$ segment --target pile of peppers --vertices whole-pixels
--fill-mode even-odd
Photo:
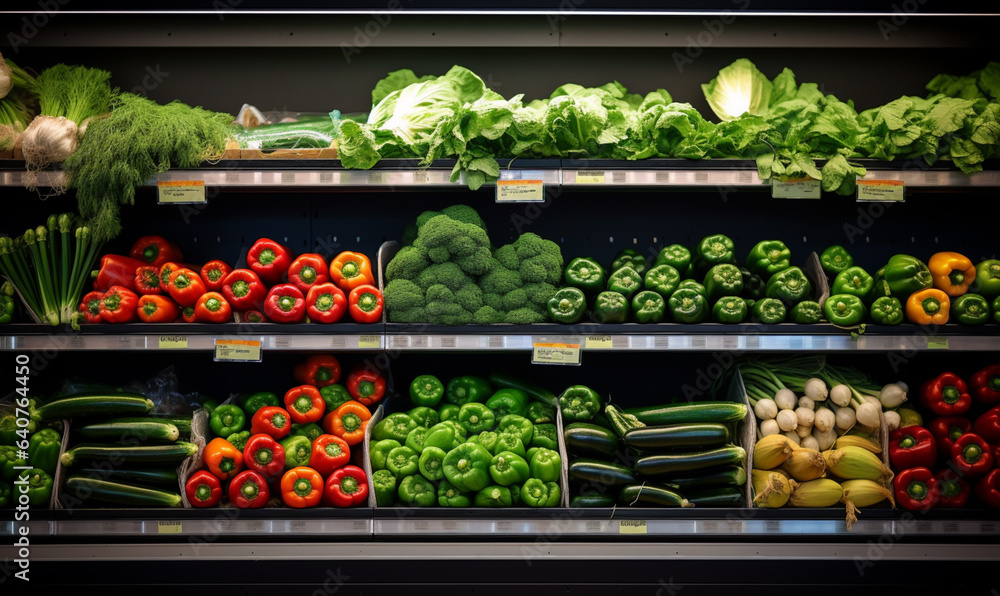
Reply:
[[[385,395],[385,377],[376,369],[361,362],[343,376],[340,361],[333,355],[317,353],[294,366],[293,375],[298,384],[281,395],[266,391],[244,394],[222,404],[206,401],[213,438],[204,449],[203,462],[206,468],[193,474],[186,483],[187,497],[194,507],[218,506],[225,494],[236,508],[260,508],[279,501],[292,508],[366,506],[368,499],[368,478],[353,453],[360,453],[373,406]]]
[[[62,435],[61,429],[51,427],[41,427],[33,420],[28,427],[18,425],[16,412],[12,407],[0,414],[0,509],[11,509],[18,505],[41,509],[48,508],[54,485],[54,479],[59,458]],[[25,405],[28,400],[23,398]]]
[[[897,504],[909,510],[927,510],[933,508],[960,508],[971,502],[990,508],[1000,508],[1000,364],[993,364],[978,370],[966,380],[954,372],[944,372],[924,382],[919,389],[920,404],[928,413],[929,424],[922,426],[915,424],[903,426],[891,432],[889,450],[890,462],[895,473],[893,488]]]

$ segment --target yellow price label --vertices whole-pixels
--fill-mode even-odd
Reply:
[[[217,339],[215,342],[215,361],[221,361],[244,362],[260,362],[262,353],[260,340],[235,340]]]
[[[585,349],[611,349],[613,346],[612,337],[608,335],[603,336],[589,336],[585,338]]]
[[[358,339],[358,348],[363,348],[365,349],[372,348],[376,349],[381,347],[381,336],[377,335],[361,335]]]
[[[181,534],[183,531],[181,521],[157,521],[157,534]]]
[[[188,336],[159,336],[158,341],[158,349],[188,349]]]
[[[647,522],[644,520],[619,520],[619,534],[647,534]]]
[[[784,180],[772,180],[772,198],[791,199],[821,199],[821,185],[820,181],[807,177],[803,178],[795,178]]]
[[[947,337],[927,337],[927,349],[942,349],[946,350],[949,349],[949,341]]]
[[[158,202],[161,204],[189,204],[206,203],[205,186],[204,181],[161,181],[157,183],[158,191]]]
[[[581,355],[580,344],[550,343],[533,343],[532,363],[541,364],[580,365],[581,361]]]
[[[904,183],[900,180],[857,180],[857,201],[863,201],[886,202],[902,202],[905,200],[904,189]]]
[[[544,197],[543,184],[541,180],[497,180],[496,202],[544,202]]]
[[[601,184],[605,183],[605,171],[578,171],[576,174],[576,184]]]

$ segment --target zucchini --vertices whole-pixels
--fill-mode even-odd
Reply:
[[[645,427],[645,424],[641,422],[634,416],[623,412],[609,403],[605,408],[605,413],[610,423],[612,429],[619,437],[623,437],[628,431],[639,428]]]
[[[161,463],[178,464],[188,457],[198,453],[198,445],[187,442],[178,442],[170,445],[148,446],[131,446],[104,444],[99,445],[91,444],[79,445],[63,453],[59,459],[64,466],[73,466],[77,460],[85,461],[95,460],[102,461],[117,461],[123,464],[132,464]]]
[[[604,486],[615,486],[635,483],[636,479],[633,470],[619,464],[594,459],[580,458],[571,461],[568,469],[570,479],[578,482],[596,484]]]
[[[528,394],[531,398],[553,406],[557,405],[558,401],[557,397],[551,392],[537,384],[503,373],[491,373],[488,380],[494,385],[503,388],[510,388],[519,389]]]
[[[649,484],[627,484],[620,490],[617,498],[618,504],[626,506],[643,505],[651,505],[688,508],[695,506],[678,493],[663,485]]]
[[[642,423],[649,425],[662,425],[701,422],[727,422],[744,420],[747,414],[747,405],[740,403],[724,401],[703,402],[665,405],[625,409],[625,413],[634,414]]]
[[[96,441],[123,442],[129,438],[135,438],[142,441],[155,442],[175,442],[179,439],[180,431],[173,423],[150,419],[133,422],[110,421],[88,424],[79,428],[73,429],[74,433],[87,440]]]
[[[564,433],[567,451],[576,454],[598,456],[613,456],[618,450],[620,446],[620,439],[615,433],[608,429],[593,424],[582,422],[575,422],[566,426]]]
[[[594,507],[611,507],[615,504],[615,500],[611,495],[594,492],[589,492],[585,494],[576,495],[571,499],[570,506],[579,508]]]
[[[732,486],[742,487],[746,484],[747,478],[745,468],[738,466],[733,466],[719,471],[699,474],[695,471],[688,475],[664,478],[662,482],[674,486],[683,491]]]
[[[704,451],[649,455],[641,457],[636,461],[634,468],[637,474],[641,476],[662,476],[682,472],[743,463],[746,453],[742,447],[729,445],[731,446],[722,447]]]
[[[689,491],[685,493],[689,502],[698,507],[739,507],[744,497],[744,491],[734,487],[725,487],[723,488],[706,489],[695,491]]]
[[[189,436],[191,432],[192,420],[192,415],[185,415],[163,414],[154,412],[149,414],[149,416],[139,417],[117,417],[106,422],[125,423],[143,422],[151,419],[162,422],[167,422],[177,427],[182,436]]]
[[[163,507],[182,507],[182,499],[179,493],[171,492],[80,476],[69,476],[65,483],[64,491],[76,495],[87,494],[89,498],[107,502],[125,505]]]
[[[686,423],[680,424],[649,426],[638,428],[634,428],[626,432],[623,438],[625,445],[640,450],[645,449],[687,447],[704,447],[728,443],[731,437],[728,425],[718,423]]]
[[[94,415],[136,415],[147,414],[153,410],[154,403],[140,394],[119,393],[115,394],[76,395],[58,399],[36,408],[35,413],[43,420],[54,420]]]
[[[128,484],[135,483],[142,485],[170,485],[177,486],[178,476],[175,469],[154,468],[140,469],[123,469],[110,467],[106,469],[96,468],[85,468],[77,470],[80,476],[103,479],[115,482],[120,482]]]

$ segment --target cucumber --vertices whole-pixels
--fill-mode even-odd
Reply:
[[[576,422],[566,426],[564,433],[567,451],[576,454],[596,456],[613,456],[618,450],[620,446],[620,439],[613,431],[590,423]]]
[[[618,504],[626,506],[645,505],[651,505],[686,508],[695,506],[678,493],[663,485],[649,484],[631,484],[623,487],[619,492],[617,500]]]
[[[619,464],[594,459],[580,458],[571,461],[568,468],[570,479],[578,482],[596,484],[604,486],[615,486],[635,483],[636,479],[633,470]]]
[[[726,487],[722,488],[706,489],[695,491],[685,491],[688,501],[698,507],[739,507],[743,499],[744,495],[743,490],[733,487]]]
[[[579,508],[592,507],[612,507],[615,503],[614,499],[611,495],[592,492],[575,496],[571,499],[570,506]]]
[[[113,394],[76,395],[58,399],[36,408],[35,413],[43,420],[54,420],[84,416],[99,415],[134,415],[147,414],[153,410],[154,406],[153,402],[140,394],[132,394],[121,393]]]
[[[198,445],[187,442],[178,442],[170,445],[148,446],[130,446],[103,444],[99,445],[87,444],[77,446],[63,453],[60,458],[61,464],[72,467],[76,461],[88,461],[92,460],[105,461],[117,461],[123,464],[140,464],[153,463],[178,464],[188,457],[198,453]]]
[[[177,493],[142,487],[122,483],[79,476],[70,476],[65,483],[64,491],[72,495],[87,494],[89,498],[107,502],[125,505],[161,507],[182,507],[182,497]]]
[[[625,412],[634,415],[643,423],[649,425],[662,425],[701,422],[727,422],[743,420],[747,414],[747,406],[741,403],[722,401],[692,403],[633,408],[626,409]]]
[[[92,478],[96,478],[129,484],[134,483],[141,485],[170,485],[177,486],[178,476],[175,469],[152,468],[144,469],[122,469],[109,467],[108,469],[94,468],[84,468],[78,470],[78,475]]]
[[[612,430],[620,437],[623,437],[628,431],[639,428],[645,427],[645,424],[641,422],[634,416],[623,412],[609,403],[605,408],[605,413],[611,425]]]
[[[537,384],[514,377],[505,373],[494,373],[489,376],[489,381],[494,385],[503,388],[510,388],[519,389],[528,394],[530,398],[555,406],[558,402],[557,397],[551,392]]]
[[[190,415],[185,416],[181,415],[163,414],[153,412],[143,417],[118,417],[107,420],[107,422],[122,423],[130,423],[147,421],[151,419],[162,422],[167,422],[177,427],[182,436],[187,436],[191,434],[192,416]]]
[[[147,419],[142,421],[132,422],[113,421],[94,423],[74,429],[74,433],[87,440],[96,441],[122,442],[127,439],[132,438],[153,443],[158,442],[175,442],[179,439],[180,431],[174,424],[153,419]]]
[[[637,449],[645,449],[687,447],[700,447],[724,444],[730,441],[730,431],[727,425],[719,423],[686,423],[680,424],[649,426],[631,429],[624,434],[623,441],[627,446]]]
[[[699,474],[698,471],[673,477],[668,477],[662,480],[663,483],[677,487],[680,491],[697,490],[730,486],[742,487],[746,484],[747,478],[745,468],[738,466],[733,466],[719,471]]]
[[[704,451],[649,455],[643,456],[636,461],[634,468],[636,473],[641,476],[662,476],[682,472],[743,463],[746,453],[741,446],[731,446],[722,447]]]
[[[241,148],[253,148],[265,150],[280,149],[329,148],[338,135],[339,124],[328,117],[304,122],[288,122],[263,125],[238,132],[235,137]]]

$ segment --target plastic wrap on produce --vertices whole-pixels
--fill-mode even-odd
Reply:
[[[816,252],[811,252],[802,268],[805,274],[813,284],[813,298],[822,307],[830,294],[829,284],[825,273],[822,268],[821,262]]]
[[[374,485],[372,479],[372,475],[373,471],[371,465],[370,456],[371,432],[374,427],[383,417],[385,403],[379,405],[377,409],[373,413],[367,425],[363,442],[363,468],[368,480],[368,507],[372,508],[376,508],[376,501]]]
[[[569,459],[564,437],[564,428],[560,405],[557,400],[555,405],[556,411],[556,425],[558,449],[562,460],[562,468],[560,474],[560,484],[561,492],[560,507],[569,507],[570,497],[568,470]]]
[[[202,467],[202,459],[209,432],[209,414],[204,408],[198,408],[193,412],[190,442],[198,446],[198,452],[184,460],[177,469],[179,489],[183,507],[188,508],[192,507],[185,490],[186,483],[191,474]],[[231,403],[234,397],[230,397],[225,403]]]
[[[740,371],[736,370],[730,383],[726,396],[726,400],[745,404],[747,408],[747,414],[742,423],[743,427],[740,432],[741,447],[746,451],[744,467],[747,479],[744,488],[745,507],[750,507],[752,502],[752,476],[754,447],[757,439],[756,435],[757,425],[755,414],[747,396],[747,392]]]

